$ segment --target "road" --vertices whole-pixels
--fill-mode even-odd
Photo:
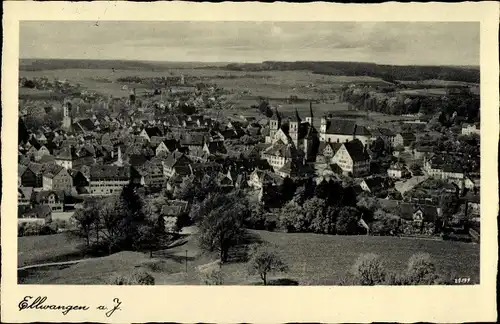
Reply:
[[[395,189],[399,191],[400,193],[404,195],[404,193],[410,190],[416,186],[418,184],[428,179],[428,175],[425,175],[421,176],[416,176],[409,179],[405,181],[397,181],[395,184]]]

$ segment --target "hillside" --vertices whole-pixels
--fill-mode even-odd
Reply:
[[[243,71],[274,71],[297,70],[303,70],[312,71],[313,73],[330,75],[365,76],[378,77],[390,82],[397,80],[426,80],[430,79],[443,80],[458,81],[474,83],[479,83],[480,77],[480,73],[479,68],[467,67],[439,66],[408,66],[380,65],[373,63],[349,62],[306,61],[286,62],[266,61],[268,62],[243,64],[235,63],[224,66],[223,69]]]
[[[217,67],[226,65],[228,63],[213,63],[191,62],[166,62],[144,61],[122,60],[98,60],[76,59],[20,59],[19,66],[20,71],[37,71],[50,70],[73,69],[114,69],[121,70],[164,71],[169,69],[196,68],[203,67],[208,65]]]

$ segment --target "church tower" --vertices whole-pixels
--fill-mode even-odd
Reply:
[[[298,148],[299,126],[300,128],[301,121],[300,117],[298,113],[297,109],[295,109],[295,116],[291,119],[289,127],[289,134],[295,146],[295,148]]]
[[[72,106],[70,102],[65,102],[63,106],[63,128],[68,131],[71,130],[71,125],[73,124],[72,113]]]
[[[270,120],[270,136],[271,140],[273,139],[277,131],[280,129],[281,125],[281,117],[277,109],[276,107],[273,115]]]
[[[310,127],[314,126],[313,125],[313,116],[312,103],[311,101],[309,106],[310,110],[310,114],[307,118],[306,116],[306,122],[309,123]]]

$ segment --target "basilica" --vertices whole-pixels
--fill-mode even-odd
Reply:
[[[271,166],[276,173],[283,177],[291,177],[299,175],[310,166],[316,167],[320,165],[329,169],[338,170],[344,174],[356,177],[365,175],[369,173],[370,158],[367,149],[372,137],[370,131],[363,126],[357,125],[353,120],[335,119],[325,116],[321,117],[319,131],[315,128],[312,103],[310,103],[309,116],[302,120],[296,109],[294,116],[285,123],[281,114],[275,108],[274,113],[269,122],[269,134],[266,138],[266,143],[270,146],[262,152],[262,156]]]

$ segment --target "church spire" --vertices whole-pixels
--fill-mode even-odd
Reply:
[[[295,106],[295,117],[297,122],[300,123],[301,121],[297,108]]]

